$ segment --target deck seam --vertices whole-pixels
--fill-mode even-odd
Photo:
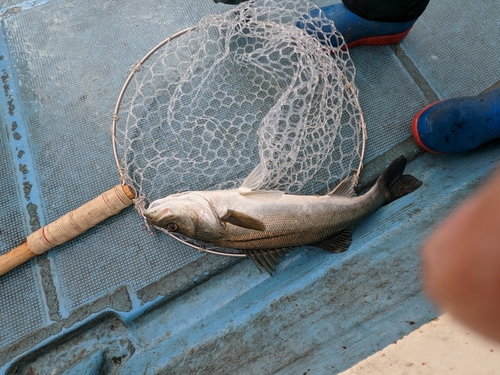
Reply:
[[[5,124],[8,137],[8,145],[11,155],[11,161],[14,167],[25,225],[29,228],[28,232],[34,232],[46,224],[41,210],[42,204],[41,195],[30,146],[27,125],[25,119],[17,76],[14,67],[14,63],[9,51],[5,26],[2,21],[2,30],[0,40],[0,72],[2,83],[3,95],[0,93],[0,110]],[[47,258],[51,259],[49,254],[35,260],[35,272],[36,282],[40,293],[45,321],[55,321],[61,318],[60,308],[62,299],[57,287],[57,283]]]
[[[396,45],[391,45],[390,47],[397,57],[406,71],[412,78],[428,102],[431,103],[441,100],[435,91],[434,91],[429,83],[408,55],[401,46],[400,43]]]

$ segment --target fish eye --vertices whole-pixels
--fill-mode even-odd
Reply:
[[[179,231],[178,230],[179,228],[177,224],[173,223],[168,223],[166,227],[167,230],[173,232]]]

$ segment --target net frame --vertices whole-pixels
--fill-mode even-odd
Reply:
[[[149,51],[133,68],[122,87],[117,99],[112,117],[111,133],[112,139],[113,154],[122,185],[127,185],[132,188],[136,197],[133,201],[139,214],[143,217],[147,227],[151,226],[144,215],[145,205],[145,198],[135,187],[135,183],[128,174],[119,155],[119,144],[117,134],[118,122],[120,119],[119,114],[125,94],[131,82],[148,60],[169,43],[184,35],[197,30],[198,26],[192,26],[173,34],[162,41]],[[187,246],[196,249],[197,251],[232,257],[247,257],[246,254],[237,250],[215,247],[185,236],[179,233],[174,233],[160,227],[154,226],[154,227]],[[352,182],[357,183],[361,171],[363,167],[363,161],[365,153],[367,133],[366,132],[366,126],[362,112],[359,110],[359,124],[361,131],[361,148],[359,151],[359,163],[354,172],[349,176],[354,176]],[[345,89],[351,90],[357,107],[360,108],[359,101],[357,95],[357,89],[352,81]]]

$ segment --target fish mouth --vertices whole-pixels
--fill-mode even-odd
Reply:
[[[147,219],[155,224],[159,224],[161,221],[166,220],[170,220],[174,217],[173,216],[172,212],[170,211],[168,207],[164,207],[161,203],[157,203],[153,202],[153,203],[144,213],[144,215]]]
[[[164,199],[159,199],[152,202],[145,211],[144,214],[149,217],[151,215],[155,214],[165,206],[165,204]]]

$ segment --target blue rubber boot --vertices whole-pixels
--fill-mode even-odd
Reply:
[[[343,35],[345,41],[349,48],[364,45],[386,45],[398,43],[404,39],[412,27],[416,20],[405,22],[385,22],[371,21],[360,17],[353,13],[342,3],[332,5],[321,8],[322,14],[327,18],[333,21],[336,29]],[[304,21],[298,22],[297,26],[305,30],[310,34],[314,35],[319,26],[325,34],[332,33],[328,26],[323,26],[315,25],[313,21],[308,22],[308,16],[304,14]],[[311,11],[310,15],[317,18],[320,14],[320,10],[316,10]],[[336,38],[332,35],[331,42],[333,46],[338,46]]]
[[[500,137],[500,88],[495,90],[472,97],[462,97],[435,102],[422,109],[414,118],[412,124],[412,131],[414,139],[421,148],[434,153],[455,153],[469,151],[489,141]]]

